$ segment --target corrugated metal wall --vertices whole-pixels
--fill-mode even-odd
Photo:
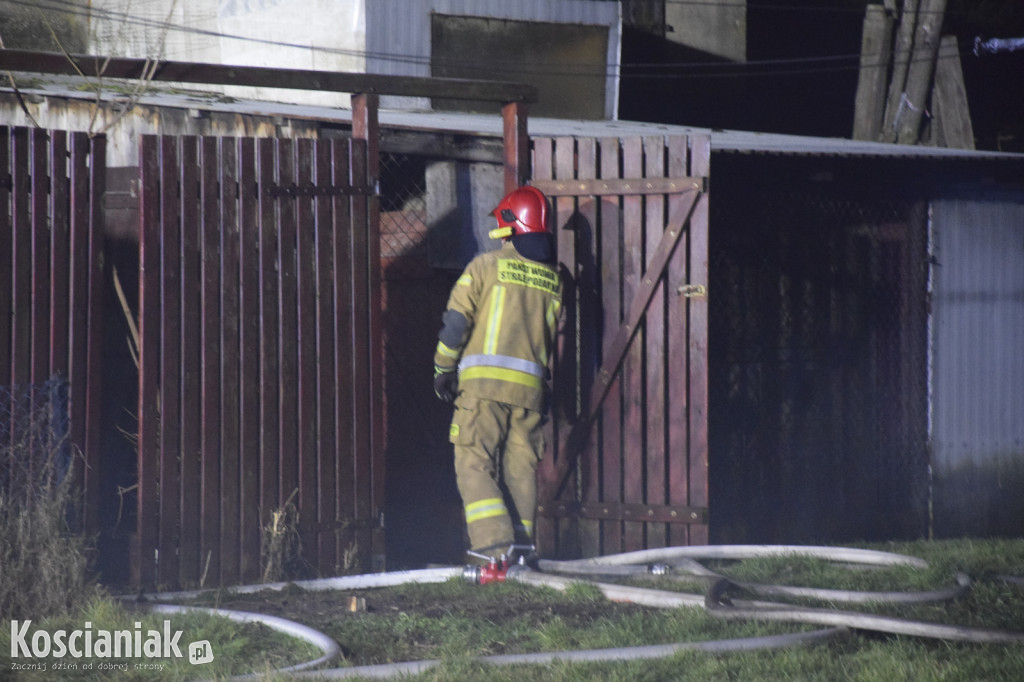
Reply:
[[[927,472],[926,203],[877,176],[877,165],[862,166],[829,160],[839,181],[822,181],[816,160],[721,156],[714,158],[715,177],[710,240],[710,326],[709,491],[712,542],[820,543],[917,537],[927,532]]]
[[[931,405],[933,457],[934,532],[936,536],[985,535],[1020,535],[1024,528],[1024,421],[1024,193],[936,201],[933,206],[932,227],[933,248],[932,393]]]

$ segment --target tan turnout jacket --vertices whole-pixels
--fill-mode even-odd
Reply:
[[[459,368],[459,390],[467,396],[497,401],[537,411],[544,410],[548,361],[554,344],[561,302],[561,286],[558,274],[554,267],[524,258],[518,253],[509,241],[501,249],[480,254],[470,262],[452,289],[447,308],[461,313],[468,322],[462,346],[450,347],[439,341],[435,354],[435,365],[442,369]]]

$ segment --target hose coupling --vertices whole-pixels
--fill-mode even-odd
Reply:
[[[474,555],[487,560],[487,564],[482,566],[476,565],[467,565],[463,570],[463,577],[468,583],[483,585],[494,582],[504,582],[506,578],[506,574],[509,568],[509,563],[506,555],[502,554],[500,558],[490,557],[470,553]]]

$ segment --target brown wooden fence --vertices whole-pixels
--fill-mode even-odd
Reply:
[[[379,262],[366,143],[361,140],[298,140],[143,136],[141,143],[140,325],[138,518],[135,583],[142,585],[230,584],[261,579],[261,549],[287,541],[288,530],[296,530],[307,574],[370,570],[370,556],[380,552],[383,479],[380,379],[377,272]],[[294,504],[298,523],[290,529],[285,509]],[[271,560],[296,560],[287,551]]]
[[[560,262],[576,285],[566,296],[566,324],[556,374],[560,415],[552,431],[553,450],[539,469],[541,497],[538,539],[543,553],[590,556],[671,545],[706,544],[708,538],[707,497],[707,322],[709,137],[705,136],[534,139],[533,183],[554,198]]]
[[[85,526],[95,528],[96,487],[100,366],[102,255],[101,199],[105,188],[105,138],[76,133],[0,126],[0,387],[11,402],[0,409],[4,419],[0,429],[0,449],[26,442],[19,430],[32,428],[33,397],[26,403],[15,398],[54,379],[68,384],[68,433],[74,470],[85,491]],[[11,457],[33,457],[37,454],[24,449],[8,452]],[[0,473],[9,476],[10,467]]]

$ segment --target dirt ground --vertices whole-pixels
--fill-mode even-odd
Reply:
[[[350,648],[343,633],[359,628],[358,619],[398,618],[413,614],[430,619],[454,616],[459,618],[484,622],[514,622],[517,628],[533,629],[558,618],[569,628],[585,628],[602,619],[617,617],[636,611],[649,611],[647,607],[614,603],[603,600],[545,598],[533,588],[521,585],[454,585],[450,583],[440,586],[409,585],[391,588],[344,591],[305,591],[298,587],[240,595],[221,595],[212,603],[203,602],[205,606],[260,613],[288,619],[311,627],[336,639],[342,647],[345,658],[350,664],[367,664],[379,662],[375,657],[379,652],[364,652]],[[488,654],[517,653],[512,643],[494,642],[488,645]],[[349,610],[354,601],[358,610]]]

